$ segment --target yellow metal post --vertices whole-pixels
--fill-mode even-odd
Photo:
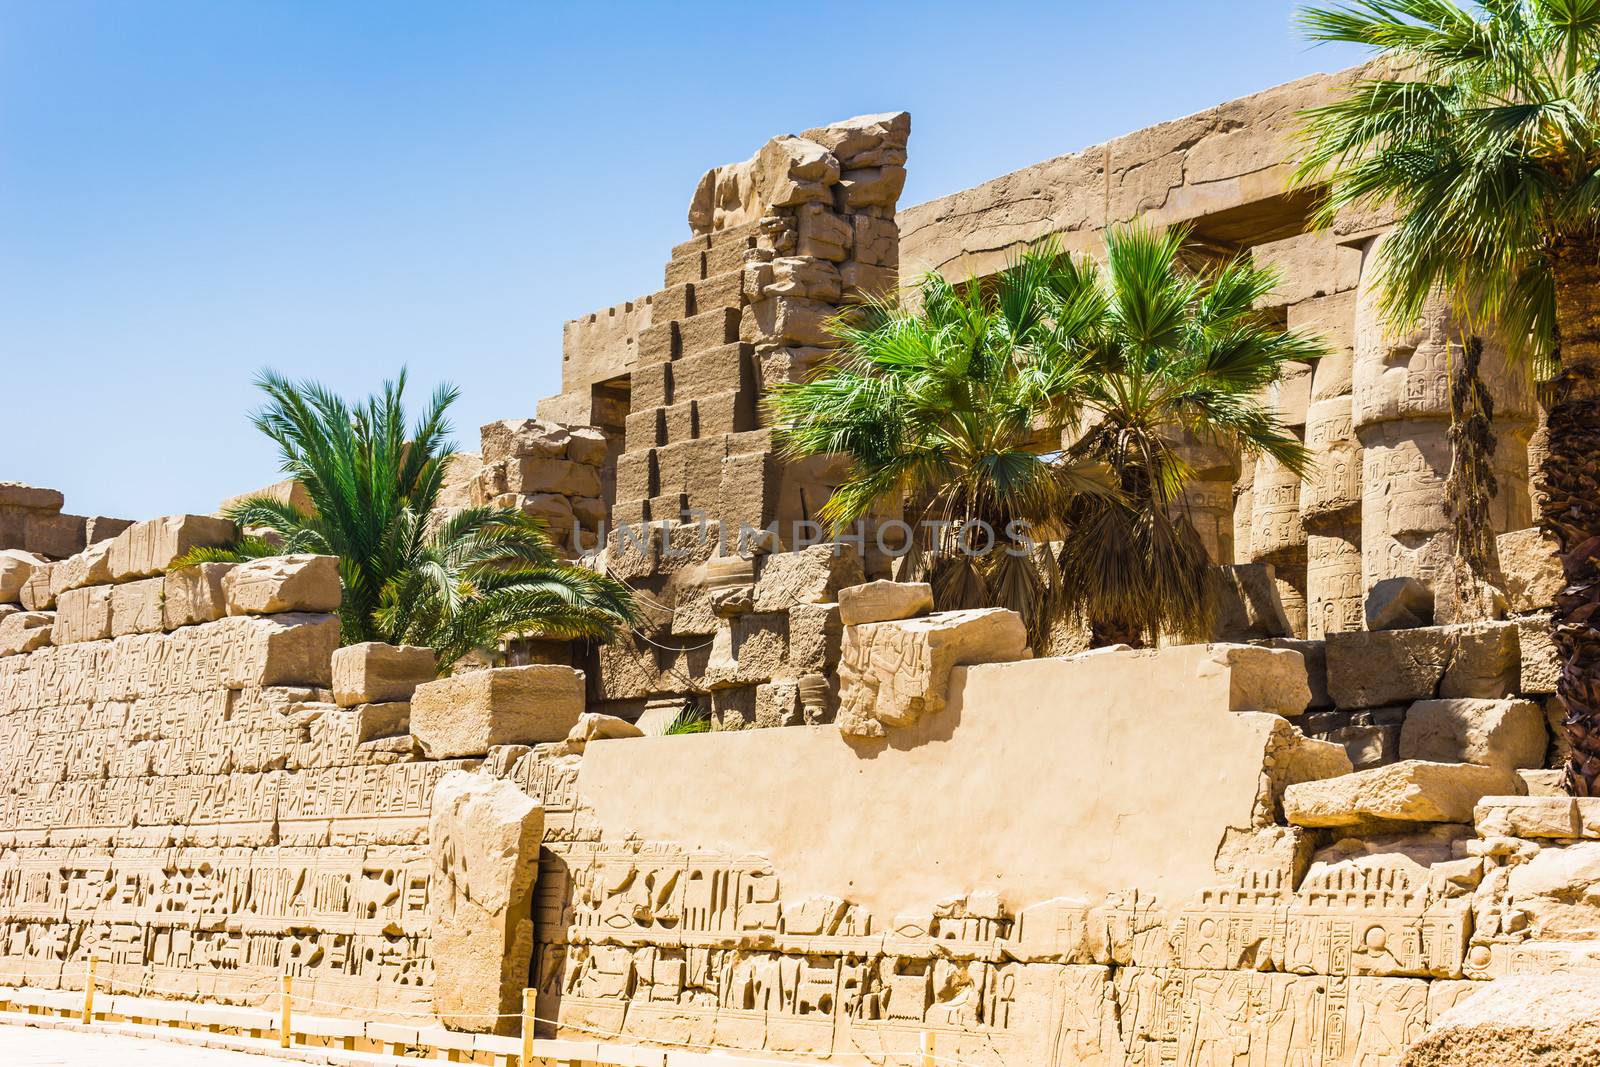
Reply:
[[[84,998],[81,1016],[81,1022],[88,1025],[92,1020],[95,983],[96,957],[92,954],[86,959],[84,993]]]
[[[935,1067],[935,1040],[932,1032],[924,1031],[921,1034],[921,1067]]]
[[[522,1047],[520,1063],[521,1067],[532,1067],[535,1026],[536,991],[531,988],[524,988],[522,996],[522,1012],[521,1029]]]
[[[291,1044],[291,1020],[292,976],[288,973],[284,973],[281,977],[280,1012],[279,1029],[279,1044],[281,1048],[289,1048]]]

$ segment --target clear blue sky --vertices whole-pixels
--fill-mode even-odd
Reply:
[[[245,419],[258,400],[250,381],[264,365],[362,396],[406,364],[417,403],[443,378],[464,390],[453,417],[462,446],[474,450],[481,422],[532,415],[538,398],[557,392],[562,321],[658,287],[668,247],[686,237],[686,202],[704,169],[749,155],[766,138],[850,115],[906,108],[914,117],[905,205],[921,202],[1061,153],[1361,57],[1299,40],[1288,0],[1007,3],[570,3],[368,0],[0,0],[0,478],[62,488],[70,511],[131,517],[214,509],[220,499],[276,479],[276,455]]]

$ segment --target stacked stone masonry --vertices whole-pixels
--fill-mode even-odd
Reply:
[[[690,239],[670,252],[662,290],[567,324],[561,394],[538,404],[538,418],[484,426],[480,451],[452,461],[443,508],[502,503],[544,518],[571,551],[635,587],[646,619],[620,641],[549,662],[440,677],[424,650],[339,644],[334,561],[317,557],[172,569],[185,550],[231,537],[231,524],[196,515],[129,524],[62,517],[59,493],[0,486],[0,970],[34,984],[71,986],[92,954],[115,989],[268,1004],[282,972],[313,997],[463,1029],[507,1029],[527,985],[554,1031],[675,1046],[905,1062],[932,1033],[939,1056],[969,1064],[1395,1064],[1428,1033],[1527,975],[1600,975],[1600,807],[1558,793],[1559,708],[1547,612],[1561,580],[1532,521],[1527,452],[1538,408],[1490,335],[1483,337],[1499,435],[1495,595],[1465,605],[1447,574],[1448,375],[1465,343],[1460,312],[1438,303],[1403,337],[1380,328],[1372,288],[1388,220],[1350,217],[1310,234],[1307,195],[1285,192],[1295,112],[1329,99],[1351,74],[1306,79],[1040,165],[897,215],[910,123],[904,113],[869,116],[770,140],[749,160],[708,171],[690,201]],[[1132,219],[1191,224],[1202,255],[1249,254],[1283,279],[1262,312],[1324,337],[1327,353],[1286,373],[1267,398],[1318,460],[1305,476],[1192,439],[1177,442],[1197,477],[1184,503],[1229,581],[1216,643],[1032,659],[1018,618],[1001,610],[934,614],[931,589],[894,583],[881,552],[806,545],[801,534],[838,478],[828,464],[785,462],[764,425],[763,393],[831,358],[828,320],[913,268],[990,275],[1023,243],[1052,234],[1092,252],[1105,226]],[[649,737],[687,709],[710,717],[711,736]]]

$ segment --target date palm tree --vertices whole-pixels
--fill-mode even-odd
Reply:
[[[1139,645],[1165,632],[1200,639],[1208,635],[1215,610],[1215,570],[1185,507],[1184,488],[1194,477],[1177,444],[1184,437],[1251,455],[1268,454],[1296,472],[1305,471],[1309,453],[1259,398],[1287,362],[1314,359],[1324,352],[1318,339],[1280,329],[1255,307],[1276,286],[1276,274],[1243,258],[1195,270],[1184,264],[1185,228],[1161,232],[1138,226],[1108,230],[1104,266],[1085,259],[1058,261],[1051,286],[1063,301],[1092,301],[1101,311],[1074,341],[1084,360],[1080,394],[1083,430],[1067,451],[1073,460],[1103,462],[1112,472],[1116,495],[1074,498],[1063,518],[1070,532],[1061,549],[1060,564],[1070,596],[1084,607],[1096,645],[1119,642]]]
[[[900,577],[932,582],[939,609],[1006,606],[1021,613],[1036,644],[1044,642],[1052,623],[1068,606],[1053,554],[1031,542],[1055,528],[1073,495],[1106,490],[1097,472],[1039,444],[1058,439],[1082,386],[1083,360],[1074,347],[1076,333],[1099,314],[1095,293],[1084,293],[1079,304],[1060,299],[1050,286],[1057,252],[1052,246],[1026,252],[986,286],[975,280],[957,286],[935,273],[922,279],[914,306],[891,301],[872,303],[834,324],[843,347],[836,361],[810,380],[776,386],[767,397],[782,448],[790,457],[837,455],[849,470],[818,514],[836,533],[846,532],[886,500],[906,504],[905,520],[913,529]]]
[[[179,565],[299,553],[338,555],[342,582],[341,635],[344,644],[373,640],[433,647],[442,669],[474,649],[494,647],[502,637],[517,635],[608,640],[637,619],[636,608],[626,588],[612,579],[561,560],[541,526],[516,509],[475,506],[436,521],[434,513],[452,448],[446,412],[459,393],[447,385],[436,390],[422,418],[408,430],[403,401],[406,378],[403,370],[396,381],[385,383],[382,394],[354,407],[315,382],[292,382],[268,370],[256,381],[270,401],[251,421],[279,446],[283,472],[303,485],[313,505],[310,511],[267,495],[248,498],[225,510],[242,527],[270,532],[276,536],[247,535],[230,547],[194,549]]]
[[[1350,208],[1386,207],[1396,214],[1379,280],[1385,312],[1396,324],[1412,320],[1436,290],[1500,326],[1512,351],[1531,360],[1558,360],[1548,419],[1548,454],[1541,473],[1549,497],[1540,521],[1557,541],[1567,583],[1555,606],[1555,640],[1564,665],[1557,692],[1566,706],[1565,730],[1572,747],[1566,782],[1576,795],[1600,796],[1600,0],[1488,0],[1469,9],[1449,0],[1356,0],[1342,5],[1307,8],[1300,17],[1311,39],[1368,45],[1388,62],[1336,101],[1306,113],[1307,152],[1297,175],[1302,185],[1324,187],[1320,222]]]

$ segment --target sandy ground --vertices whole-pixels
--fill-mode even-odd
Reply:
[[[260,1067],[264,1064],[284,1062],[239,1052],[188,1046],[147,1039],[0,1024],[0,1065],[7,1067]]]

